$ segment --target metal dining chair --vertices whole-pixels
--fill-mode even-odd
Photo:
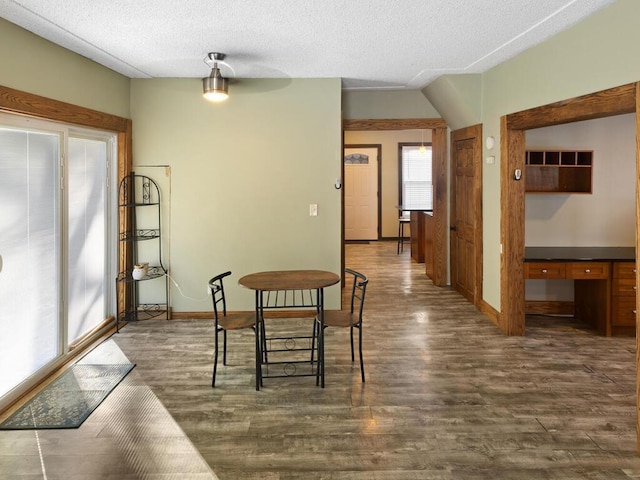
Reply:
[[[231,275],[231,270],[213,277],[209,280],[208,284],[211,291],[213,305],[215,326],[215,345],[214,360],[212,378],[212,387],[215,387],[217,369],[219,346],[219,335],[222,331],[223,337],[223,365],[226,365],[227,353],[227,331],[247,329],[254,329],[254,334],[258,334],[255,330],[255,314],[252,312],[241,312],[227,313],[226,300],[223,282],[224,277]],[[260,319],[261,330],[265,329],[263,319]]]
[[[324,328],[331,327],[335,327],[350,328],[351,354],[352,363],[355,361],[354,342],[353,333],[356,328],[358,331],[358,341],[360,366],[362,382],[365,382],[365,378],[362,348],[362,335],[363,313],[367,285],[369,280],[365,275],[351,269],[345,269],[345,275],[353,276],[351,281],[350,279],[351,291],[349,309],[337,310],[324,310]],[[319,329],[320,319],[316,315],[316,324]]]

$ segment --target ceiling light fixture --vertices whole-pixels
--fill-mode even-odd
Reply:
[[[218,67],[218,62],[222,62],[226,56],[224,53],[213,52],[208,54],[204,61],[208,66],[212,62],[213,64],[210,76],[202,79],[203,83],[203,96],[208,100],[214,102],[218,102],[226,100],[228,97],[228,80],[222,76]]]
[[[424,130],[422,130],[421,133],[421,145],[419,148],[419,152],[422,154],[426,153],[426,148],[424,144]]]

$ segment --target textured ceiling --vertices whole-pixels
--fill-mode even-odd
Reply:
[[[227,53],[226,61],[240,78],[342,78],[344,88],[421,88],[442,74],[481,73],[615,2],[610,0],[140,0],[0,0],[0,16],[36,34],[132,78],[169,77],[207,77],[210,70],[203,60],[209,51]],[[233,78],[232,72],[223,67],[222,74]]]

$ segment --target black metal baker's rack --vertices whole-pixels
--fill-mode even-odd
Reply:
[[[164,315],[169,320],[169,286],[168,271],[162,262],[162,237],[160,189],[155,181],[149,177],[131,172],[120,181],[118,193],[118,227],[119,231],[118,254],[119,273],[116,278],[116,289],[117,309],[116,326],[118,331],[121,323],[152,318]],[[164,287],[157,302],[140,303],[140,290],[142,282],[163,279]],[[143,260],[149,263],[146,275],[140,279],[134,279],[133,274],[134,266]],[[140,242],[154,242],[152,246],[144,250],[151,258],[139,259]],[[139,225],[139,217],[143,217],[142,225]]]

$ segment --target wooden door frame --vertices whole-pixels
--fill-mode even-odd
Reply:
[[[381,196],[381,154],[382,144],[343,144],[342,155],[342,174],[343,182],[345,177],[344,172],[344,150],[348,148],[373,148],[377,149],[377,225],[377,240],[381,238]],[[343,213],[344,211],[344,192],[345,188],[343,184]],[[343,220],[343,233],[342,235],[344,243],[344,230],[345,226]]]
[[[434,258],[434,276],[433,283],[438,286],[445,286],[447,281],[447,230],[447,178],[448,172],[446,167],[447,155],[447,124],[442,118],[415,118],[413,119],[357,119],[343,120],[343,139],[345,131],[374,131],[397,130],[417,130],[432,129],[432,159],[434,196],[433,200],[434,220],[435,227],[434,236],[435,253]],[[344,196],[343,194],[342,207],[343,230],[344,232]],[[344,267],[344,235],[342,241],[342,263]]]
[[[513,174],[516,169],[524,170],[525,154],[525,130],[630,113],[635,113],[636,131],[636,209],[635,217],[636,233],[636,253],[640,250],[640,83],[632,83],[515,113],[501,117],[501,243],[502,247],[500,281],[501,287],[501,308],[498,325],[506,335],[523,335],[525,331],[524,292],[524,278],[525,190],[523,181],[516,181]],[[640,398],[640,349],[636,350],[636,396]],[[640,454],[640,409],[637,404],[636,409],[637,438],[635,447]],[[636,284],[640,283],[640,265],[636,254]],[[636,339],[640,338],[640,322],[636,322]],[[636,295],[636,311],[640,306],[639,297]]]
[[[478,140],[474,146],[474,156],[473,160],[474,170],[473,200],[476,207],[473,212],[476,228],[474,233],[475,255],[474,262],[476,271],[473,302],[476,307],[484,311],[483,298],[483,227],[482,204],[482,176],[483,166],[482,145],[483,131],[482,124],[478,124],[464,128],[451,132],[451,150],[450,155],[453,160],[453,147],[454,142],[474,138]],[[455,173],[455,166],[452,160],[450,164],[451,173],[450,176],[451,180],[450,211],[450,225],[452,225],[456,198],[453,194]],[[450,244],[450,257],[449,262],[453,272],[452,249]],[[452,272],[452,279],[451,284],[454,285]]]
[[[498,325],[506,335],[523,335],[525,331],[524,290],[525,206],[525,181],[514,180],[515,169],[525,170],[525,130],[636,112],[636,134],[640,124],[636,107],[638,84],[633,83],[503,116],[501,122],[501,243],[502,247],[501,264],[501,307]],[[636,177],[636,190],[640,184]],[[639,232],[636,223],[636,237]],[[638,148],[636,148],[636,158],[638,158]]]

